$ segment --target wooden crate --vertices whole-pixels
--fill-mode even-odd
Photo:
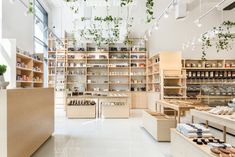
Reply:
[[[170,134],[170,130],[171,128],[175,128],[176,120],[172,118],[168,117],[164,115],[159,115],[159,113],[155,112],[153,112],[146,110],[144,111],[143,112],[143,125],[146,130],[152,135],[155,140],[160,141],[171,141]]]
[[[91,105],[93,106],[89,105],[91,106],[67,106],[67,117],[72,119],[73,118],[96,118],[96,105]]]

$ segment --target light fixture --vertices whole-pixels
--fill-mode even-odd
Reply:
[[[16,0],[10,0],[10,2],[12,5],[15,1]]]
[[[148,41],[147,35],[145,35],[144,38],[145,41]]]
[[[150,38],[151,34],[151,30],[152,29],[148,30],[148,35]]]
[[[156,22],[154,26],[155,30],[158,30],[159,28],[159,24]]]
[[[202,25],[199,19],[195,20],[194,22],[197,26],[198,27],[202,27]]]
[[[169,16],[168,11],[165,11],[164,16],[166,18],[170,17]]]

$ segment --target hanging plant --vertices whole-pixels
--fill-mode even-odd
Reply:
[[[119,29],[121,22],[122,18],[118,17],[113,17],[109,15],[110,16],[103,17],[105,18],[100,17],[96,17],[95,16],[94,21],[98,21],[99,23],[94,24],[93,23],[89,29],[86,29],[86,28],[81,31],[80,36],[86,39],[87,40],[92,39],[99,47],[102,43],[107,44],[109,44],[117,42],[119,40],[120,32],[120,27]],[[109,27],[110,22],[111,23],[113,23],[113,28],[108,29],[108,37],[104,37],[102,29],[102,23],[103,23],[106,22]],[[81,20],[83,21],[90,20],[82,16]]]
[[[228,21],[224,21],[222,25],[218,27],[214,27],[211,31],[206,32],[202,37],[202,59],[205,59],[206,55],[206,50],[214,45],[215,45],[216,49],[217,52],[224,51],[228,51],[232,49],[232,42],[233,42],[235,38],[234,34],[232,34],[230,29],[234,27],[235,27],[235,22]]]
[[[29,0],[28,9],[27,13],[29,14],[33,14],[34,10],[34,6],[32,0]]]
[[[133,0],[121,0],[120,6],[122,7],[127,5],[133,2]]]
[[[146,11],[147,17],[146,22],[149,23],[154,19],[155,19],[154,16],[154,10],[153,12],[154,6],[154,0],[147,0],[146,3]]]
[[[79,8],[75,6],[71,6],[70,9],[76,14],[80,13],[79,12]]]

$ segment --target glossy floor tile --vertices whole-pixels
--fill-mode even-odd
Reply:
[[[166,142],[156,142],[142,127],[141,110],[133,110],[130,119],[101,119],[93,120],[95,119],[81,120],[76,119],[72,120],[65,119],[64,111],[60,109],[56,109],[56,120],[55,133],[32,157],[170,157],[170,143]]]

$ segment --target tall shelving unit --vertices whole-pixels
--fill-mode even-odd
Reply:
[[[159,52],[158,54],[151,57],[148,61],[148,76],[147,74],[148,82],[148,91],[151,92],[156,92],[160,94],[160,99],[182,99],[186,98],[186,73],[183,69],[182,71],[181,58],[181,53],[179,52]]]
[[[189,98],[195,99],[199,99],[208,104],[225,104],[235,96],[235,60],[201,60],[197,59],[193,60],[189,59],[185,59],[183,60],[182,61],[182,67],[186,70],[187,74],[187,94]]]
[[[44,87],[44,67],[42,59],[42,54],[31,54],[25,51],[18,49],[17,48],[16,57],[16,87],[19,88],[31,88]]]

